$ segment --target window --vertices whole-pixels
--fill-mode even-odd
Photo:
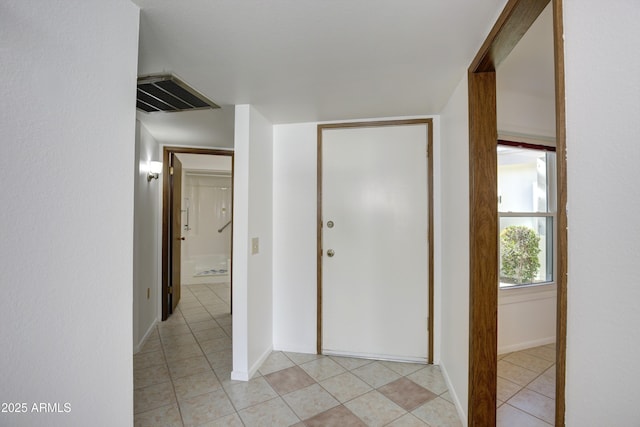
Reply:
[[[556,195],[556,161],[554,148],[550,147],[499,141],[497,150],[498,160],[498,194],[500,265],[499,284],[500,288],[541,284],[554,281],[554,266]]]

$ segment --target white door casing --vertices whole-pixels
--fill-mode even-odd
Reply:
[[[429,271],[427,142],[428,138],[428,123],[407,125],[336,128],[322,129],[322,284],[322,353],[382,359],[427,362],[428,352]],[[335,254],[328,257],[330,249]]]

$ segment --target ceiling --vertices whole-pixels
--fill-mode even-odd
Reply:
[[[158,141],[167,144],[231,147],[233,143],[233,105],[252,104],[272,123],[286,123],[439,114],[498,16],[506,0],[268,0],[132,0],[141,10],[138,75],[173,73],[222,107],[218,110],[172,113],[137,114],[139,118]]]

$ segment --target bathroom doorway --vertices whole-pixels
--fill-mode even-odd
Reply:
[[[217,289],[221,300],[226,305],[230,314],[232,303],[231,298],[232,276],[231,272],[233,219],[233,152],[225,150],[203,149],[176,147],[164,147],[164,161],[165,169],[163,189],[163,213],[162,232],[163,238],[162,279],[162,320],[166,320],[172,313],[178,302],[181,286],[212,286]],[[171,168],[176,158],[182,165],[181,176],[177,180],[171,173]]]

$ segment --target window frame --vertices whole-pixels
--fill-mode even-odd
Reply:
[[[547,175],[546,189],[547,191],[547,212],[502,211],[498,210],[498,249],[500,254],[500,223],[502,218],[551,218],[552,224],[552,238],[551,246],[553,250],[551,272],[551,280],[547,281],[517,284],[503,284],[500,280],[500,271],[498,272],[498,281],[497,285],[499,290],[509,290],[551,285],[556,285],[557,245],[557,195],[556,188],[550,183]],[[556,153],[556,147],[547,145],[501,139],[497,139],[497,146],[505,146],[545,152],[551,152]],[[554,183],[557,179],[557,175],[553,177]],[[500,269],[500,259],[498,259],[498,268]],[[498,172],[500,167],[498,162]],[[546,170],[549,171],[548,165]]]

